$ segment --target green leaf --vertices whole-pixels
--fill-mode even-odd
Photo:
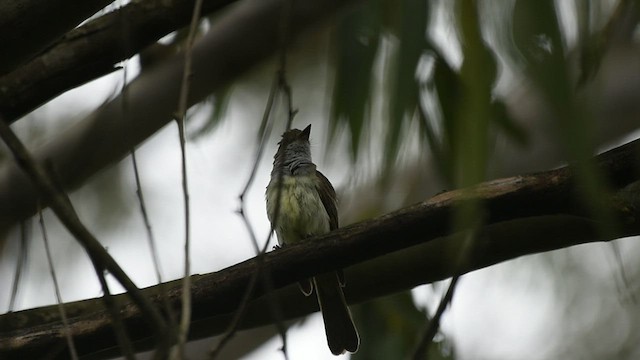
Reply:
[[[497,73],[495,60],[491,51],[484,41],[481,34],[476,3],[471,1],[458,1],[457,20],[464,58],[460,72],[460,78],[462,83],[463,95],[459,108],[456,113],[452,144],[454,151],[455,177],[455,187],[467,187],[485,180],[489,149],[489,125],[491,117],[491,107],[492,89]]]
[[[196,140],[199,138],[212,132],[222,120],[226,114],[227,108],[231,93],[231,87],[229,86],[215,93],[209,100],[212,104],[213,108],[206,122],[197,129],[190,133],[189,138],[191,140]]]
[[[339,125],[347,125],[351,134],[352,155],[353,159],[357,158],[360,140],[364,128],[365,120],[369,116],[372,69],[378,50],[380,39],[380,21],[379,17],[380,5],[379,1],[368,2],[358,9],[347,14],[341,19],[334,35],[335,48],[334,53],[334,59],[336,68],[334,81],[332,114],[330,122],[330,138],[333,138]]]
[[[411,355],[418,336],[426,325],[427,321],[426,313],[415,306],[410,291],[399,294],[378,299],[353,307],[353,314],[360,333],[361,340],[361,346],[357,353],[350,356],[352,360],[364,359],[369,360],[406,359]]]
[[[527,66],[531,79],[548,92],[548,96],[553,102],[566,103],[570,97],[571,88],[568,83],[564,47],[554,3],[552,0],[519,0],[515,2],[512,33],[515,44]]]
[[[564,145],[577,176],[577,185],[582,193],[582,197],[588,205],[594,217],[598,218],[599,231],[605,235],[613,232],[615,225],[613,215],[607,211],[606,201],[607,185],[604,178],[591,161],[594,150],[592,138],[593,134],[592,121],[589,114],[576,98],[567,60],[562,43],[562,34],[554,4],[552,0],[536,1],[518,0],[514,10],[514,40],[527,63],[526,72],[532,82],[538,89],[550,106],[557,130],[558,140]],[[542,46],[536,40],[543,39]]]
[[[441,131],[439,144],[435,144],[433,139],[430,140],[430,147],[439,146],[441,151],[432,151],[433,155],[441,157],[436,159],[437,163],[441,164],[441,176],[449,186],[453,186],[454,172],[454,152],[453,145],[455,142],[457,112],[462,98],[463,88],[462,83],[458,75],[446,61],[442,55],[437,54],[435,60],[433,76],[430,84],[434,89],[437,102],[439,106],[440,116]]]
[[[388,134],[385,154],[387,165],[391,164],[397,155],[405,124],[411,120],[417,108],[420,88],[416,75],[418,63],[425,50],[426,40],[425,42],[429,8],[427,2],[423,0],[402,0],[400,4],[401,10],[401,18],[398,36],[399,44],[397,55],[394,63],[392,77],[392,87],[390,93],[390,116],[388,126]]]

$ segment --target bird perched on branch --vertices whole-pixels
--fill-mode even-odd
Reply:
[[[293,129],[285,132],[274,157],[273,169],[266,193],[267,215],[277,235],[279,245],[283,246],[303,241],[307,238],[326,233],[338,228],[338,217],[335,190],[327,178],[316,169],[316,165],[312,162],[309,139],[311,124],[303,130]],[[328,345],[333,354],[338,355],[347,351],[356,352],[359,345],[359,337],[343,294],[344,279],[341,272],[332,271],[328,273],[320,274],[299,283],[301,291],[308,297],[315,291],[324,322]]]

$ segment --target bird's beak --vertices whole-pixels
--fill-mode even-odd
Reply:
[[[300,138],[308,141],[311,129],[311,124],[309,124],[301,133],[299,136]]]

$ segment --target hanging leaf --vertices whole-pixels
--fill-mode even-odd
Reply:
[[[403,293],[367,302],[353,308],[354,318],[359,328],[362,345],[358,352],[350,356],[352,360],[365,359],[369,360],[404,359],[408,358],[411,354],[416,341],[416,336],[421,333],[427,321],[426,314],[415,306],[410,292]]]
[[[416,73],[419,61],[425,50],[428,15],[429,8],[427,2],[423,0],[402,0],[400,4],[401,10],[401,17],[398,36],[399,44],[391,76],[390,107],[389,105],[390,115],[388,125],[388,132],[386,149],[385,153],[387,165],[391,165],[398,152],[405,124],[412,120],[418,104],[420,85],[417,80]]]
[[[209,115],[206,122],[192,132],[190,132],[189,139],[192,140],[196,140],[203,136],[211,133],[226,115],[227,108],[231,92],[231,86],[222,89],[209,98],[213,109]]]
[[[518,0],[514,10],[514,40],[527,64],[526,73],[550,106],[557,130],[558,139],[565,147],[569,160],[573,164],[577,177],[578,187],[583,193],[583,198],[598,221],[599,229],[603,236],[614,231],[614,219],[606,204],[607,185],[604,178],[591,161],[594,150],[592,140],[593,133],[591,115],[577,102],[565,50],[563,46],[561,30],[554,2],[550,0],[540,1]]]
[[[456,128],[453,137],[452,145],[454,149],[455,173],[455,185],[459,187],[466,187],[485,180],[488,157],[489,124],[491,117],[491,102],[493,85],[495,81],[497,72],[496,62],[491,51],[486,44],[481,34],[478,11],[476,2],[468,1],[458,1],[457,20],[464,59],[460,72],[460,76],[464,92],[455,118]]]
[[[443,164],[442,171],[442,176],[451,187],[453,184],[453,178],[454,152],[452,147],[456,130],[456,118],[462,96],[463,89],[459,74],[455,72],[442,55],[436,54],[433,76],[431,83],[435,91],[436,100],[439,106],[441,130],[440,139],[440,151],[433,154],[435,155],[439,154],[443,157],[437,161]]]
[[[332,102],[333,106],[330,124],[330,138],[334,137],[336,129],[341,125],[348,125],[351,135],[352,158],[357,159],[360,140],[364,128],[365,118],[370,110],[370,104],[372,69],[378,50],[380,39],[380,21],[379,17],[380,1],[372,1],[364,4],[356,10],[347,14],[340,20],[334,35],[335,51],[334,49],[335,73]]]

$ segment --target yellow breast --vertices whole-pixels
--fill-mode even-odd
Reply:
[[[267,188],[267,213],[271,223],[277,222],[274,227],[278,237],[278,241],[281,245],[300,241],[310,236],[322,234],[329,231],[329,217],[317,191],[315,176],[283,176],[282,182],[280,203],[278,205],[276,199],[278,188],[276,181],[272,181]],[[280,207],[279,214],[276,218],[276,206]]]

